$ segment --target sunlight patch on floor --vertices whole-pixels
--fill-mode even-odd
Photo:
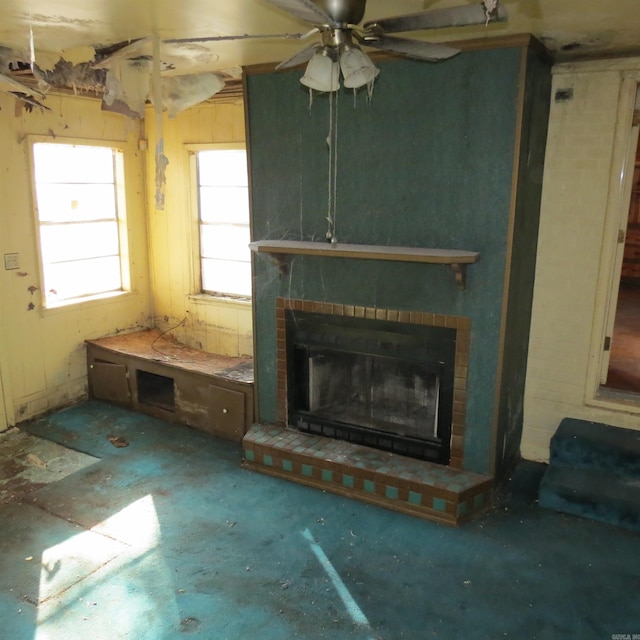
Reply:
[[[66,629],[74,638],[79,625],[104,629],[104,638],[146,638],[179,625],[180,621],[172,575],[164,558],[161,546],[161,531],[152,496],[148,495],[132,503],[94,527],[45,550],[41,556],[40,590],[35,640],[46,640],[62,637]],[[92,640],[101,640],[102,636],[92,633]],[[162,611],[163,615],[158,619],[157,611]]]
[[[358,626],[366,629],[370,629],[370,625],[368,619],[351,594],[333,565],[321,547],[315,540],[309,529],[303,529],[302,536],[308,541],[312,551],[327,574],[341,599],[349,615],[354,623]]]

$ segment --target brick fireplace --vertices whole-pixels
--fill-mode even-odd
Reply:
[[[339,156],[336,184],[338,246],[325,242],[328,175],[326,145],[329,107],[321,95],[310,104],[301,93],[298,70],[246,69],[246,114],[251,184],[256,421],[243,440],[244,464],[249,468],[446,523],[458,524],[490,507],[492,491],[518,460],[523,420],[523,402],[550,86],[550,65],[541,46],[528,36],[484,41],[439,66],[394,58],[379,61],[380,73],[372,100],[339,100]],[[448,355],[435,349],[434,362],[429,362],[433,333],[454,337],[452,376],[438,366]],[[396,347],[419,355],[405,363],[386,349],[387,336]],[[431,433],[422,434],[420,421],[408,417],[421,401]],[[304,324],[303,335],[291,337],[290,325]],[[380,322],[381,329],[358,324],[361,319]],[[406,343],[395,336],[399,327],[409,335]],[[322,322],[333,337],[320,340]],[[396,423],[401,439],[386,436]],[[361,430],[379,431],[377,443]],[[380,374],[386,359],[394,360],[391,368]],[[337,417],[328,411],[333,405],[343,407]],[[291,365],[291,356],[302,363],[299,369]],[[436,412],[431,403],[435,397],[441,403]],[[353,425],[345,416],[357,413]]]
[[[278,418],[276,425],[255,425],[244,438],[245,467],[254,469],[449,524],[458,524],[490,506],[492,482],[490,477],[462,470],[470,325],[468,318],[420,312],[412,312],[278,297],[276,307]],[[392,343],[393,357],[386,354],[380,359],[392,361],[395,371],[399,357],[394,343],[401,341],[412,354],[406,357],[409,363],[424,361],[426,352],[432,351],[437,361],[443,352],[438,336],[447,336],[451,354],[450,384],[443,379],[444,392],[431,399],[437,407],[420,418],[430,435],[429,445],[437,441],[439,454],[413,455],[402,440],[396,444],[389,434],[387,423],[398,423],[398,430],[406,430],[405,424],[393,418],[374,421],[373,428],[350,430],[341,409],[336,421],[328,421],[325,414],[316,422],[307,410],[301,418],[294,416],[296,392],[291,361],[295,360],[301,333],[307,335],[310,318],[315,332],[328,333],[334,348],[328,351],[349,349],[367,355],[373,348],[360,338],[370,330],[375,336],[376,348]],[[441,412],[446,429],[435,439],[430,420]],[[392,391],[394,412],[405,414],[397,399],[408,395],[403,387],[401,394]],[[385,395],[380,385],[374,385],[369,394],[379,398]],[[408,445],[422,449],[414,428]],[[333,336],[333,325],[344,331],[343,342]],[[304,324],[305,331],[293,332],[288,325]],[[392,374],[392,387],[397,386],[397,375]],[[345,380],[338,379],[337,386],[345,386]],[[353,371],[347,370],[346,377],[351,377]],[[325,359],[327,350],[320,352]]]

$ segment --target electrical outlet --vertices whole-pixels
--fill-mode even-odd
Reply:
[[[19,268],[19,253],[8,253],[4,255],[4,262],[5,270],[13,270]]]

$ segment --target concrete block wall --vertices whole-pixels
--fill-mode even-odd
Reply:
[[[623,202],[619,202],[619,178],[627,141],[631,133],[631,115],[636,84],[640,79],[640,58],[555,66],[554,71],[550,121],[546,154],[524,413],[523,458],[544,461],[548,460],[550,439],[563,417],[576,417],[640,430],[640,407],[618,406],[597,398],[599,364],[608,296],[614,279],[614,263],[617,229],[626,220]],[[573,99],[555,101],[556,91],[572,89]]]

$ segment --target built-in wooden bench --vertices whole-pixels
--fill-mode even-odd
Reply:
[[[86,340],[89,388],[89,397],[111,402],[173,422],[181,423],[239,443],[253,422],[253,359],[222,356],[187,347],[166,334],[154,329],[90,340]]]

